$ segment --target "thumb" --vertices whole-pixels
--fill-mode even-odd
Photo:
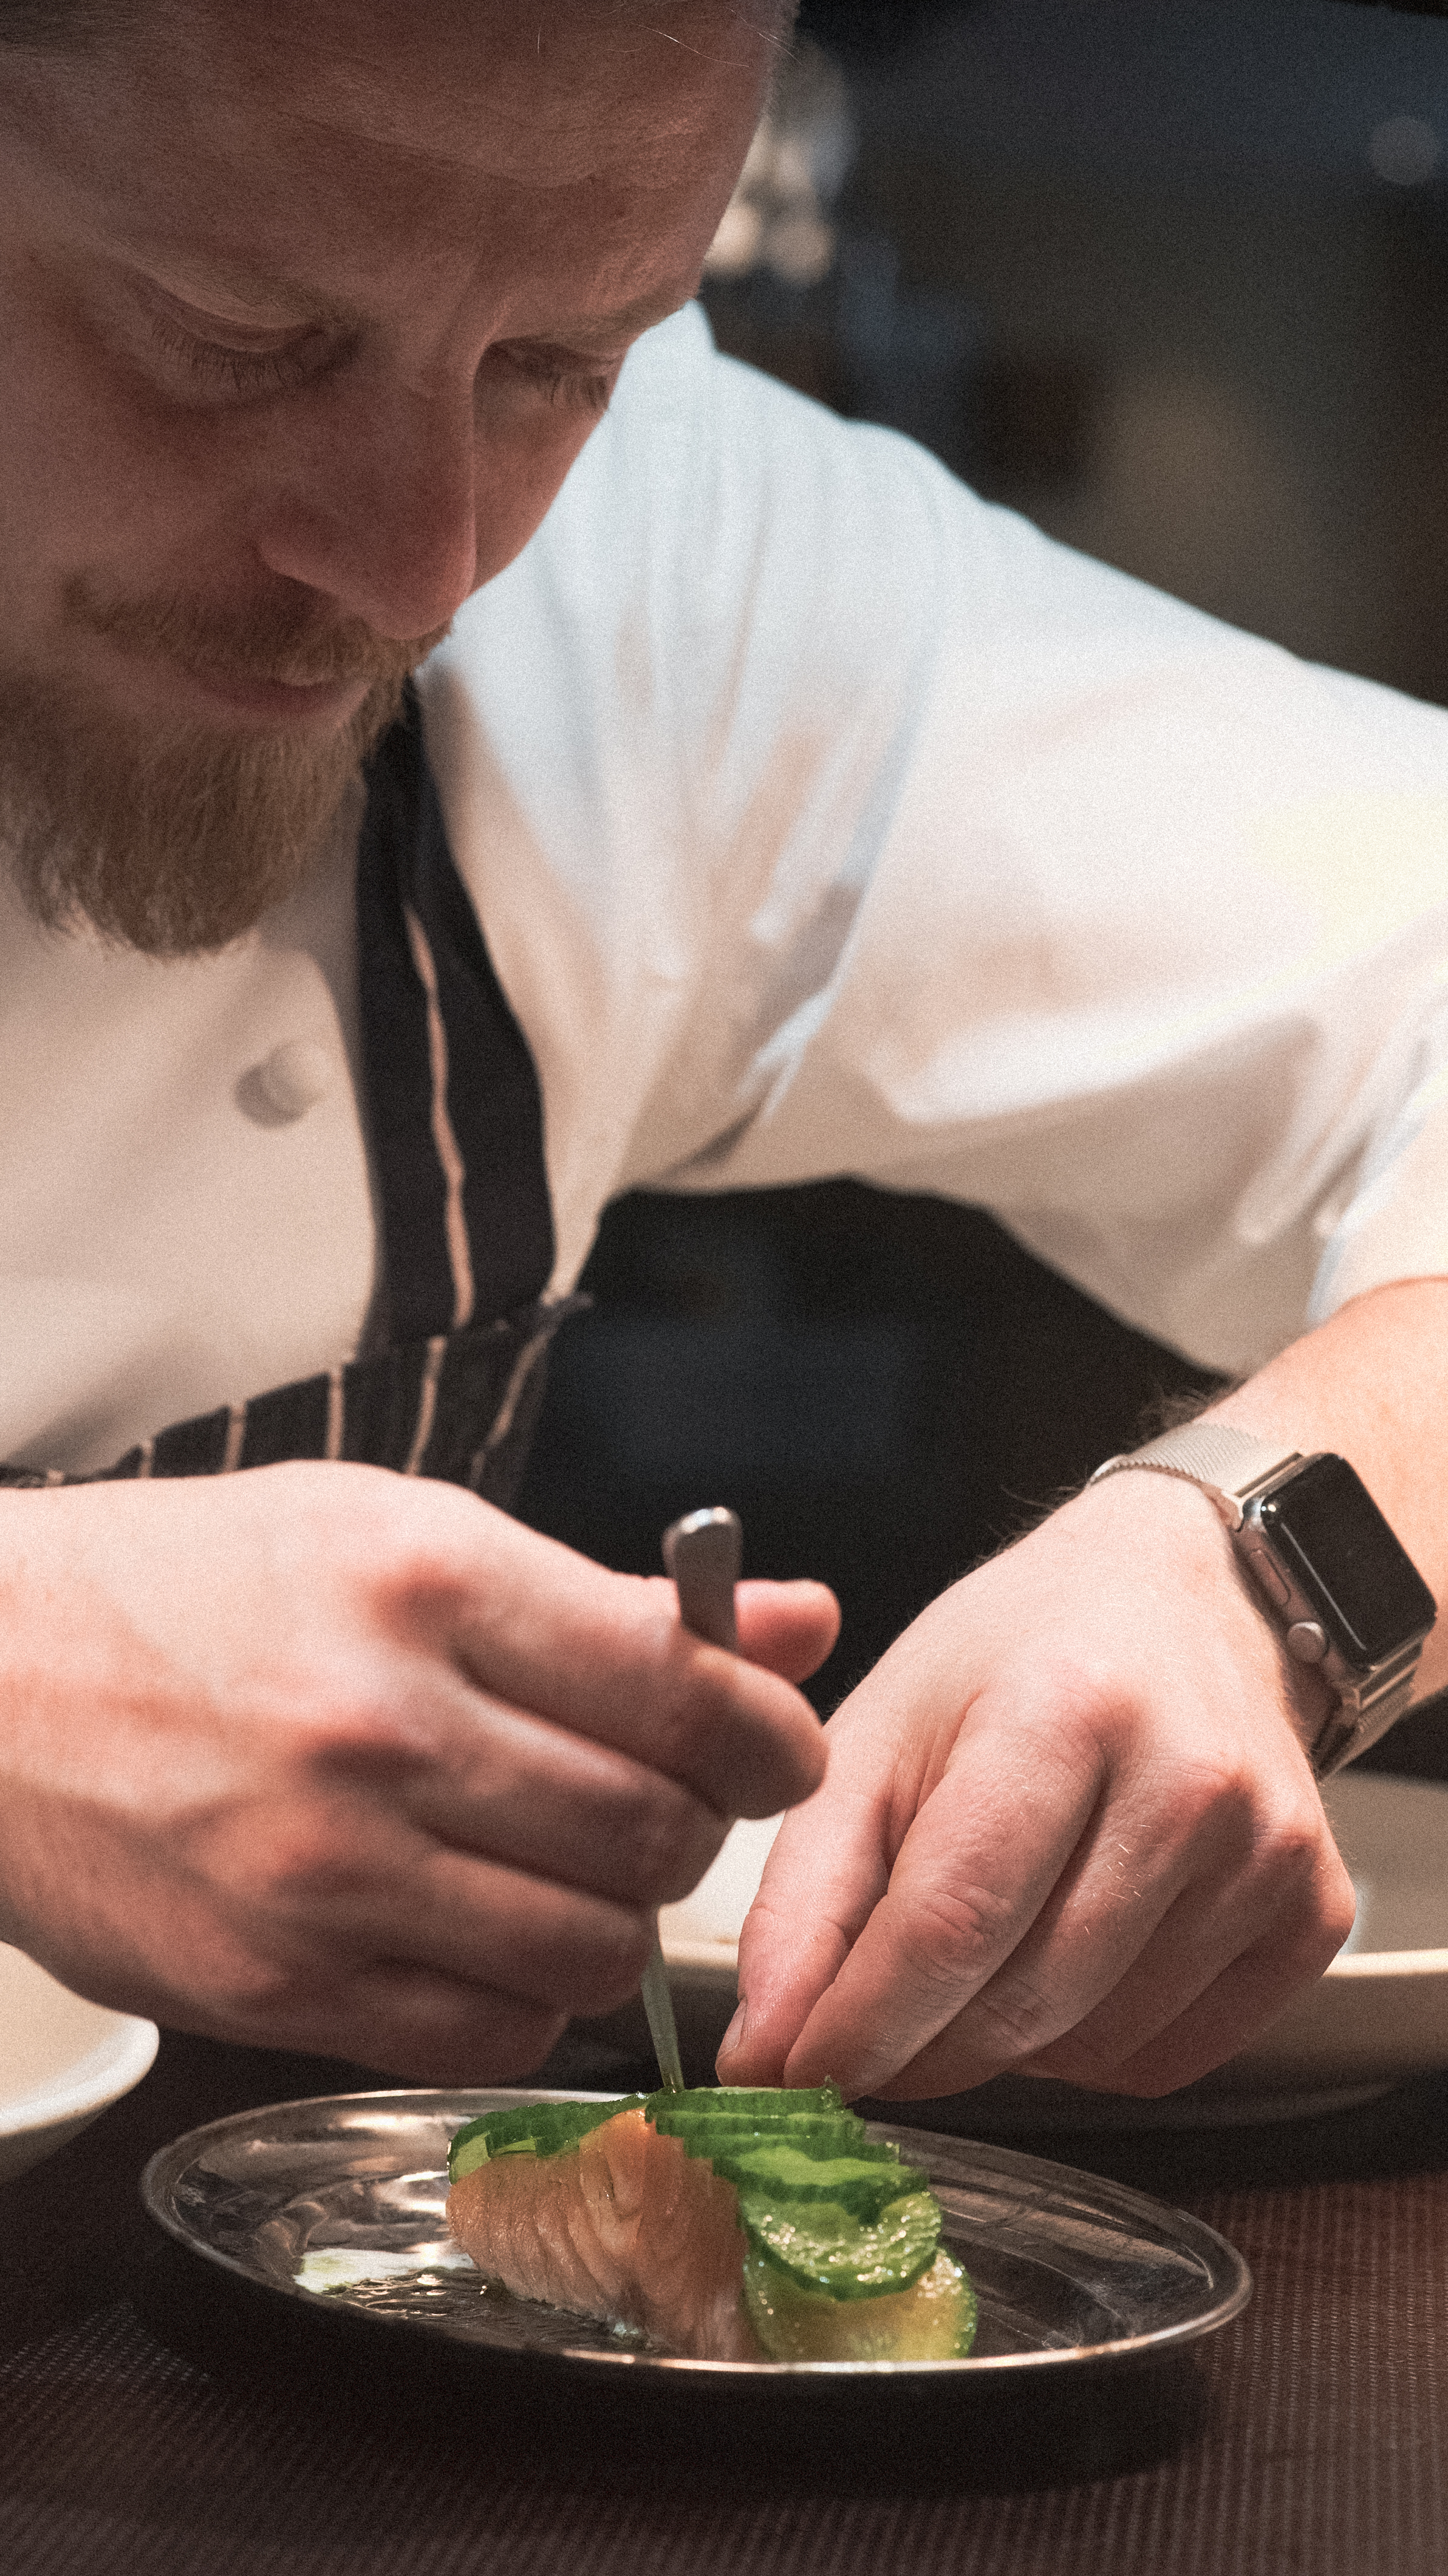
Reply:
[[[741,1655],[795,1684],[813,1675],[832,1650],[840,1631],[840,1610],[834,1595],[824,1584],[806,1580],[776,1582],[749,1580],[736,1585],[735,1605]]]

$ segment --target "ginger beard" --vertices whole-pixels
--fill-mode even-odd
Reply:
[[[62,931],[87,923],[106,940],[160,958],[214,953],[236,940],[297,887],[325,846],[340,804],[366,755],[398,711],[406,678],[445,631],[406,643],[380,638],[360,620],[317,622],[315,602],[300,594],[228,615],[179,598],[108,599],[80,577],[65,592],[67,626],[193,670],[298,685],[366,679],[368,694],[354,715],[332,731],[209,727],[182,720],[149,728],[70,675],[63,681],[0,664],[0,840],[26,905],[41,923]]]

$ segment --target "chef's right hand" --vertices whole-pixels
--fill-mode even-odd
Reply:
[[[805,1798],[824,1775],[824,1737],[794,1682],[824,1660],[838,1625],[833,1598],[817,1584],[740,1586],[741,1658],[699,1642],[681,1629],[672,1585],[609,1573],[457,1489],[348,1465],[288,1465],[231,1477],[0,1493],[0,1933],[92,1999],[225,2039],[327,2052],[431,2083],[496,2081],[534,2068],[573,2013],[603,2013],[638,1987],[654,1909],[695,1885],[735,1815],[763,1817]]]

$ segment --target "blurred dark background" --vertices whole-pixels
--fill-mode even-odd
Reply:
[[[1022,509],[1050,533],[1307,655],[1448,703],[1448,25],[1441,15],[1313,0],[806,0],[801,47],[718,242],[705,297],[719,343],[847,413],[907,430],[990,497]],[[981,1212],[839,1182],[745,1198],[634,1197],[611,1210],[586,1278],[595,1312],[561,1339],[524,1517],[619,1567],[656,1570],[659,1531],[680,1509],[727,1500],[744,1514],[750,1571],[819,1573],[841,1592],[846,1629],[816,1695],[828,1709],[923,1601],[1142,1428],[1159,1399],[1208,1382],[1180,1357],[1132,1334],[1022,1252]]]

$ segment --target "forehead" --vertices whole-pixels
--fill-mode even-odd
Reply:
[[[402,240],[419,261],[489,224],[516,234],[602,232],[631,214],[637,229],[678,227],[695,199],[704,210],[747,143],[773,56],[760,9],[730,0],[432,0],[151,0],[131,37],[88,54],[0,55],[0,107],[9,152],[42,165],[123,242],[164,234],[233,263],[332,250],[360,267],[394,258]]]

